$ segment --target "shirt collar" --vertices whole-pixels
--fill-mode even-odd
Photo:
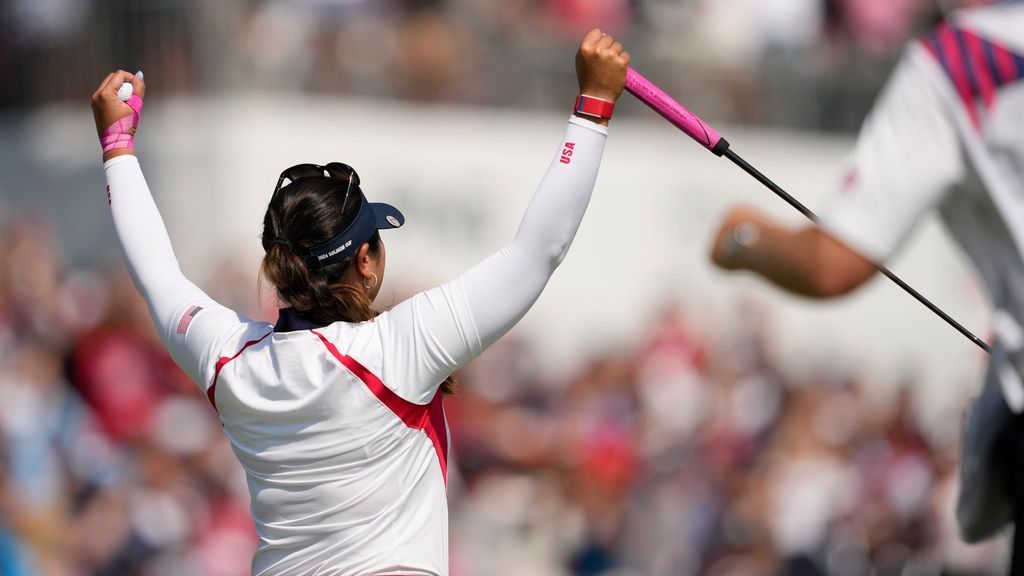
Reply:
[[[290,307],[279,310],[279,317],[274,327],[274,332],[286,332],[317,329],[324,326],[311,322],[302,316],[298,311]]]

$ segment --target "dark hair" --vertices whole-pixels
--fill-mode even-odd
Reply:
[[[348,184],[347,180],[336,178],[301,178],[283,188],[271,198],[264,219],[261,241],[265,254],[260,271],[275,287],[281,299],[296,310],[302,317],[315,324],[325,325],[340,321],[355,323],[369,321],[379,315],[365,291],[361,287],[341,280],[355,257],[321,267],[309,254],[309,248],[325,243],[341,233],[352,223],[359,211],[363,197],[354,190],[343,207]],[[382,245],[378,231],[367,242],[372,253],[379,254]],[[442,392],[451,393],[455,384],[450,375],[442,385]]]
[[[378,313],[372,309],[370,300],[362,289],[340,281],[353,259],[348,259],[321,267],[309,255],[309,248],[325,243],[342,232],[354,219],[361,205],[361,195],[352,193],[342,211],[347,182],[339,179],[302,178],[285,187],[272,198],[264,218],[262,244],[266,253],[261,268],[262,273],[276,288],[280,297],[310,322],[325,325],[338,321],[363,322],[374,318]],[[378,253],[380,249],[380,237],[376,232],[369,242],[371,252]]]

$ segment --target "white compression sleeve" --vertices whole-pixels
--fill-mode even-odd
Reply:
[[[201,290],[185,278],[181,271],[161,216],[154,202],[136,156],[126,155],[111,159],[104,164],[111,211],[115,230],[127,264],[137,287],[147,302],[152,316],[162,336],[168,333],[175,313],[186,300],[206,297]]]
[[[540,295],[547,282],[568,251],[588,206],[600,166],[607,134],[607,128],[573,116],[558,151],[527,209],[513,240],[498,252],[463,275],[462,282],[468,303],[483,347],[489,346],[521,319]]]
[[[108,195],[115,231],[128,267],[136,286],[146,301],[159,334],[175,361],[204,389],[209,379],[208,369],[218,346],[227,337],[245,324],[246,320],[216,303],[183,275],[175,256],[166,229],[135,156],[125,155],[108,160],[104,165],[108,188]],[[187,325],[181,320],[192,305],[195,319]]]
[[[507,332],[532,306],[570,246],[587,207],[595,183],[607,134],[605,127],[573,117],[546,174],[529,205],[512,242],[453,281],[410,298],[378,318],[384,347],[384,378],[398,393],[412,401],[429,402],[441,381]],[[131,273],[147,302],[161,336],[175,359],[199,383],[207,382],[218,344],[243,328],[247,321],[215,303],[182,275],[162,221],[135,157],[121,156],[105,164],[115,227]],[[204,307],[184,336],[174,332],[190,304]]]
[[[525,212],[515,237],[499,251],[451,282],[419,294],[399,304],[380,317],[381,335],[385,346],[383,379],[408,400],[419,403],[429,402],[443,379],[462,366],[503,335],[523,317],[537,299],[554,271],[566,254],[586,211],[596,181],[608,130],[591,122],[573,117],[548,170]]]

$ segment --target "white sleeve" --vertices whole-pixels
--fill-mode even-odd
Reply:
[[[554,271],[564,258],[585,213],[597,176],[607,135],[607,128],[573,116],[546,174],[524,214],[515,237],[500,250],[449,283],[416,295],[378,317],[384,350],[383,379],[408,401],[423,404],[429,402],[444,379],[501,337],[524,316],[539,296]]]
[[[882,262],[897,249],[924,213],[936,204],[951,187],[962,179],[965,172],[963,154],[950,94],[951,87],[935,60],[916,42],[907,50],[864,123],[858,138],[844,185],[832,194],[821,213],[823,227],[837,238],[876,262]]]
[[[246,328],[254,329],[256,325],[215,302],[183,275],[176,259],[165,227],[135,156],[125,155],[111,159],[104,164],[109,202],[116,234],[133,280],[146,301],[159,334],[175,362],[205,391],[211,382],[218,353],[230,339],[239,337]]]

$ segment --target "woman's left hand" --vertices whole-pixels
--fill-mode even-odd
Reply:
[[[108,75],[93,94],[92,99],[92,108],[98,135],[102,140],[109,129],[120,120],[133,115],[135,111],[125,102],[120,100],[117,93],[123,83],[132,83],[133,93],[141,99],[145,96],[145,81],[138,75],[129,73],[122,70],[119,70]],[[133,137],[136,128],[132,127],[125,132]]]

